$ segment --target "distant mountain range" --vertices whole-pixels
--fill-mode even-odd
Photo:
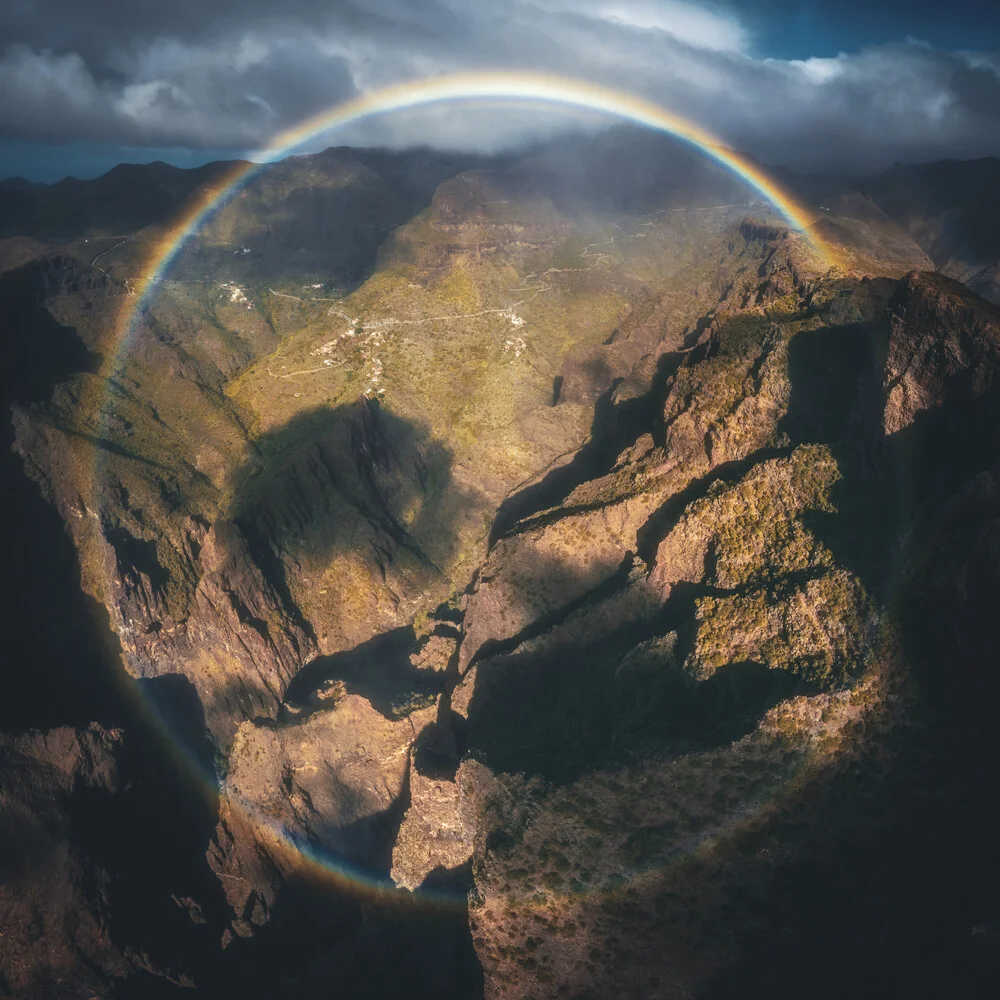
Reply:
[[[780,179],[823,210],[877,228],[881,239],[904,235],[930,258],[935,268],[997,302],[1000,298],[1000,210],[994,195],[1000,184],[1000,158],[965,161],[948,160],[924,164],[898,164],[878,174],[861,178],[807,176],[778,171]],[[483,157],[436,153],[430,150],[400,153],[339,147],[299,159],[305,172],[324,162],[363,168],[383,183],[379,198],[403,199],[403,213],[426,201],[435,186],[447,177],[467,169],[508,169],[514,162],[534,173],[534,183],[546,170],[559,179],[554,193],[572,191],[592,201],[603,194],[621,209],[659,207],[666,191],[689,198],[695,186],[720,191],[727,186],[718,168],[670,140],[622,126],[594,139],[566,139],[518,156]],[[168,223],[197,190],[213,183],[232,169],[236,161],[211,163],[189,170],[160,162],[120,165],[94,180],[67,179],[51,184],[39,184],[16,177],[0,181],[0,237],[18,235],[50,240],[131,232]],[[735,179],[728,184],[734,200],[748,195]],[[288,160],[283,166],[267,168],[280,174],[290,169]],[[387,217],[390,224],[398,219],[391,211]]]

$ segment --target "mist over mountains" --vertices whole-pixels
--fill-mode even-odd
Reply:
[[[488,157],[421,150],[399,152],[332,147],[324,152],[293,158],[276,167],[264,168],[250,184],[268,200],[282,184],[292,193],[320,182],[324,171],[364,173],[370,207],[358,206],[359,187],[350,188],[350,207],[343,193],[332,193],[329,211],[350,215],[349,226],[371,217],[379,235],[402,222],[429,201],[436,185],[449,176],[468,170],[500,171],[545,189],[547,196],[622,211],[669,208],[672,199],[685,204],[754,202],[749,188],[677,141],[625,125],[594,137],[566,137],[525,150]],[[782,183],[828,217],[827,225],[836,229],[840,216],[861,235],[837,234],[846,243],[855,238],[870,246],[880,241],[902,241],[910,252],[923,251],[937,269],[996,301],[1000,222],[992,195],[1000,178],[1000,162],[995,157],[975,160],[944,160],[927,164],[897,164],[878,174],[802,174],[780,169]],[[168,224],[197,191],[220,180],[236,164],[224,161],[186,170],[163,163],[121,165],[91,182],[69,178],[45,186],[14,177],[0,181],[0,233],[59,240],[110,236]],[[298,217],[294,239],[303,241],[302,220]],[[341,222],[331,215],[323,223],[332,228]]]

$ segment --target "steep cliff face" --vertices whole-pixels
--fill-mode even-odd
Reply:
[[[890,304],[890,326],[878,352],[887,359],[882,381],[871,380],[880,391],[886,490],[900,523],[904,585],[918,671],[956,730],[955,753],[960,755],[985,729],[997,691],[990,612],[998,586],[997,483],[1000,450],[1000,309],[968,294],[960,284],[939,275],[911,275],[899,287]],[[992,813],[996,802],[988,795],[981,802]],[[941,672],[943,665],[956,682],[951,685]]]
[[[970,487],[979,475],[990,472],[997,450],[997,307],[973,295],[957,282],[937,274],[913,273],[900,282],[887,304],[888,320],[876,342],[870,363],[862,377],[862,403],[858,411],[864,430],[864,460],[876,476],[883,529],[893,535],[893,562],[905,574],[905,561],[925,539],[939,513],[960,490]]]
[[[883,410],[866,392],[896,326],[885,307],[906,291],[907,283],[798,280],[781,271],[738,285],[691,340],[660,344],[660,373],[643,393],[623,381],[585,449],[508,498],[493,527],[491,549],[466,596],[440,608],[421,639],[409,632],[396,647],[357,648],[357,662],[335,657],[297,692],[278,731],[244,722],[227,783],[231,799],[212,864],[231,878],[237,935],[264,925],[284,882],[304,871],[288,843],[310,843],[321,857],[352,859],[371,877],[414,889],[472,861],[476,889],[469,923],[490,996],[559,995],[567,989],[620,996],[622,983],[655,996],[697,987],[728,961],[727,920],[707,886],[759,879],[798,856],[803,844],[778,832],[783,811],[793,808],[827,838],[857,817],[843,808],[829,812],[816,789],[854,761],[875,761],[899,721],[909,682],[899,634],[833,525],[854,517],[867,482],[855,478],[854,450]],[[388,661],[411,658],[394,683],[415,691],[420,672],[440,676],[440,692],[428,709],[402,707],[410,728],[378,717],[353,692],[386,699]],[[382,844],[380,858],[348,844],[342,809],[346,798],[367,846]],[[338,745],[347,736],[365,749],[347,761]],[[357,774],[379,794],[345,790]],[[631,940],[627,968],[616,942]],[[382,731],[401,734],[394,752]],[[695,937],[708,945],[693,961]],[[378,815],[379,834],[363,825]],[[659,947],[671,940],[670,964]]]
[[[891,323],[885,350],[884,390],[886,394],[883,428],[886,435],[892,435],[912,425],[920,413],[931,409],[952,410],[991,394],[996,389],[997,347],[996,309],[968,294],[962,285],[943,276],[930,274],[910,274],[889,304]]]

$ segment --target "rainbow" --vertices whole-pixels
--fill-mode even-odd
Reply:
[[[809,246],[827,267],[837,266],[837,254],[814,232],[811,214],[755,162],[733,150],[699,126],[646,99],[583,81],[541,74],[492,72],[447,75],[391,86],[352,99],[320,113],[277,135],[254,163],[243,161],[194,199],[157,243],[124,305],[116,327],[116,349],[108,354],[105,369],[116,364],[151,296],[184,245],[228,198],[267,164],[286,155],[320,135],[384,113],[440,103],[489,99],[518,99],[598,112],[672,135],[686,141],[739,176],[771,203],[794,229],[801,231]],[[291,840],[285,831],[257,812],[251,804],[231,796],[233,806],[242,810],[276,847],[282,847],[318,874],[333,878],[339,885],[394,895],[387,883]],[[219,791],[201,774],[206,795]]]
[[[839,263],[835,253],[812,228],[813,216],[753,160],[731,149],[701,127],[644,98],[584,81],[542,74],[491,72],[445,75],[391,86],[342,102],[277,135],[254,163],[241,161],[228,174],[194,200],[168,230],[144,268],[117,328],[121,341],[127,338],[135,317],[186,242],[226,199],[263,167],[318,136],[381,114],[438,103],[491,99],[518,99],[599,112],[670,134],[690,143],[746,181],[778,210],[794,229],[800,230],[827,268]]]

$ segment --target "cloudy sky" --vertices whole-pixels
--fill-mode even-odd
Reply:
[[[802,168],[872,169],[896,161],[1000,154],[1000,2],[996,0],[735,0],[704,3],[675,0],[167,0],[3,0],[0,4],[0,175],[52,180],[64,175],[91,176],[122,160],[166,159],[183,165],[253,151],[294,122],[353,95],[403,80],[468,69],[536,70],[575,76],[643,95],[698,121],[730,143],[767,161]],[[388,116],[327,138],[324,144],[405,144],[424,142],[448,148],[498,149],[578,124],[594,127],[593,118],[522,107],[450,105]]]

